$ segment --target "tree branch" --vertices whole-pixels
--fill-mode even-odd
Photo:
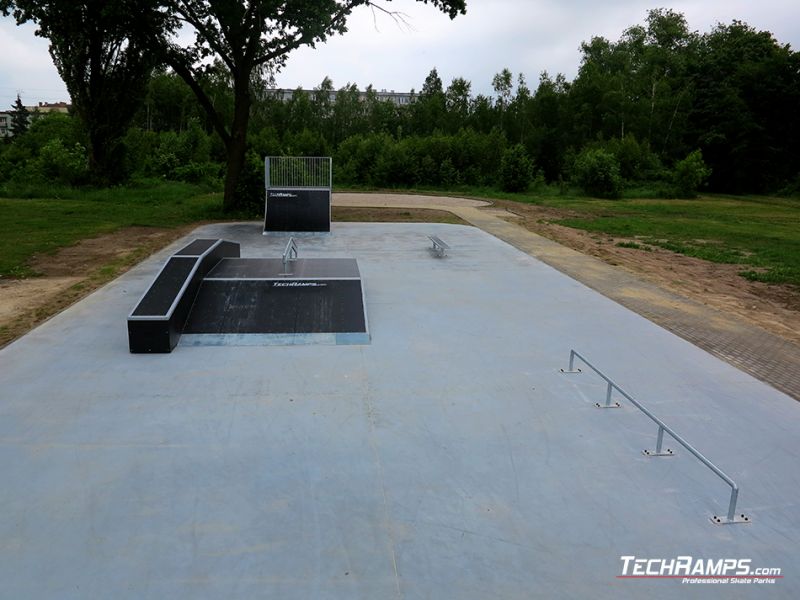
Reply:
[[[206,112],[211,120],[212,125],[227,147],[230,143],[231,139],[231,135],[226,128],[222,117],[213,105],[213,103],[197,80],[196,76],[191,67],[185,64],[181,59],[178,53],[170,51],[167,55],[167,62],[174,71],[178,75],[184,80],[196,96],[198,101]]]

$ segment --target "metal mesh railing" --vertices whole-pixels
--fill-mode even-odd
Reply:
[[[332,159],[328,157],[265,157],[265,189],[279,188],[284,189],[325,189],[330,190],[332,186]]]

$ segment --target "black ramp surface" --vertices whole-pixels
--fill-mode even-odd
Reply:
[[[197,261],[198,257],[179,257],[173,256],[167,262],[132,314],[134,316],[166,316]]]
[[[201,239],[193,242],[180,251],[186,253],[201,252],[200,256],[171,256],[128,320],[129,348],[132,353],[169,353],[177,344],[203,278],[221,259],[241,256],[239,244],[223,240],[213,240]]]
[[[207,274],[206,279],[230,278],[247,279],[254,279],[277,278],[283,279],[358,278],[360,274],[356,260],[351,258],[297,259],[289,264],[289,275],[284,275],[285,268],[282,259],[253,259],[229,258],[223,260],[212,270]]]
[[[196,239],[176,253],[175,256],[197,256],[201,255],[217,242],[220,240],[216,239]]]
[[[297,231],[330,232],[330,210],[331,194],[329,190],[295,190],[269,190],[267,200],[265,227],[265,231]]]
[[[275,334],[302,333],[366,333],[366,327],[361,284],[360,280],[334,280],[276,281],[242,280],[205,280],[200,288],[192,311],[183,333],[211,334],[252,333]]]

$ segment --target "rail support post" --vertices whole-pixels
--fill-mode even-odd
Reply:
[[[656,447],[655,452],[647,449],[643,450],[643,454],[649,457],[670,456],[676,456],[670,448],[668,448],[662,452],[664,432],[665,430],[663,426],[659,424]]]

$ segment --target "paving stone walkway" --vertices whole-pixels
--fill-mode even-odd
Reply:
[[[491,234],[549,265],[699,347],[794,398],[800,401],[800,346],[753,325],[738,317],[724,313],[640,279],[620,269],[566,247],[480,209],[488,204],[473,200],[450,198],[380,194],[334,194],[334,205],[345,206],[412,208],[428,208],[449,211],[471,224]]]

